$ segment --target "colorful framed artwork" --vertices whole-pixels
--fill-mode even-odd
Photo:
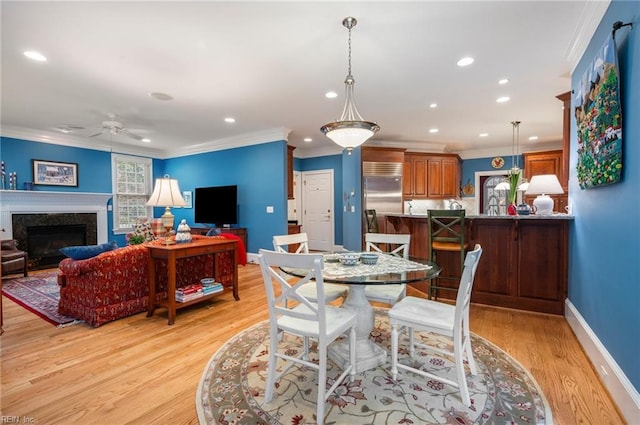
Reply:
[[[623,140],[622,129],[622,113],[620,100],[619,77],[615,39],[611,36],[599,51],[583,77],[580,87],[575,88],[573,102],[575,106],[574,110],[577,126],[578,157],[576,170],[578,182],[581,189],[585,189],[617,183],[621,179],[622,169],[622,144]]]
[[[51,161],[37,160],[32,160],[33,178],[33,185],[44,185],[67,186],[78,187],[78,164],[76,163],[55,162]]]

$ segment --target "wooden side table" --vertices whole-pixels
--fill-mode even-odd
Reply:
[[[217,293],[203,296],[190,301],[177,303],[175,298],[176,284],[176,260],[180,258],[214,254],[214,264],[215,278],[219,282],[219,271],[216,265],[216,258],[218,253],[233,252],[233,273],[232,286],[234,299],[239,301],[238,290],[238,278],[237,265],[238,259],[237,240],[203,238],[195,239],[189,243],[178,243],[171,245],[167,245],[156,243],[150,243],[145,245],[149,251],[149,292],[147,317],[151,317],[156,307],[165,307],[168,311],[168,324],[172,325],[175,321],[177,309],[181,308],[210,299],[221,293]],[[155,263],[159,259],[167,261],[168,279],[168,287],[167,298],[156,302],[156,286]]]

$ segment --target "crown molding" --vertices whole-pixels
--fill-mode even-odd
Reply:
[[[610,4],[610,0],[601,0],[597,1],[588,1],[584,2],[584,6],[578,24],[574,30],[572,37],[566,52],[566,59],[570,66],[571,73],[573,73],[580,60],[607,10]]]
[[[165,150],[161,159],[165,159],[223,150],[261,144],[281,140],[287,141],[291,129],[283,127],[279,127],[256,132],[243,134],[226,138],[214,140],[181,148],[170,150]]]

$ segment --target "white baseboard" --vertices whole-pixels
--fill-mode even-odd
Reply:
[[[573,304],[567,299],[565,303],[565,317],[599,376],[602,383],[606,387],[615,403],[625,419],[630,424],[637,424],[640,417],[640,395],[628,379],[616,362]]]
[[[249,253],[248,251],[247,256],[247,262],[250,263],[257,264],[258,262],[258,254],[256,253]]]

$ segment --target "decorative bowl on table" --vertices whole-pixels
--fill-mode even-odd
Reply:
[[[215,282],[215,278],[205,278],[201,279],[201,284],[206,286],[209,285],[213,285]]]
[[[357,265],[360,257],[360,254],[352,253],[342,253],[344,254],[340,254],[339,261],[344,265],[348,266],[352,266]]]
[[[376,264],[378,259],[378,255],[374,253],[363,253],[360,255],[360,259],[362,263],[362,264],[369,265],[374,265]]]

